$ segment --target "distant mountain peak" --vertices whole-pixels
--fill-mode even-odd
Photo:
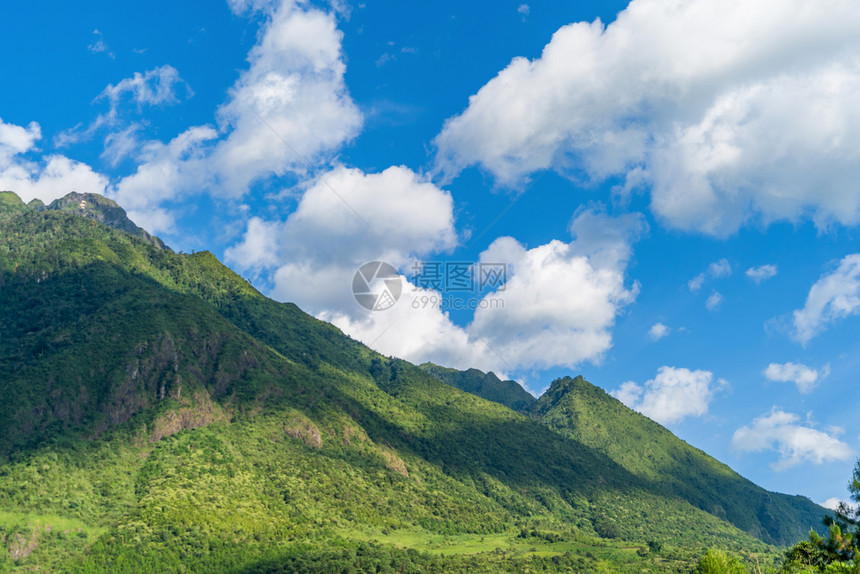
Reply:
[[[599,388],[586,381],[582,375],[578,375],[574,377],[567,376],[558,378],[551,383],[549,387],[538,400],[535,409],[539,412],[545,412],[555,406],[566,397],[569,393],[577,391],[580,392],[584,391],[599,390]]]
[[[583,383],[587,382],[582,375],[577,375],[574,377],[566,376],[558,378],[551,383],[551,388],[555,387],[567,389],[572,388]]]
[[[151,243],[161,249],[168,249],[162,241],[137,225],[129,218],[125,210],[113,200],[98,194],[72,192],[46,206],[40,199],[35,199],[25,204],[17,194],[11,191],[0,191],[0,213],[7,212],[20,212],[32,209],[39,212],[50,211],[62,211],[97,221],[106,225],[125,232]]]
[[[474,368],[463,371],[444,367],[427,362],[419,366],[423,370],[438,379],[450,385],[480,397],[506,406],[518,412],[525,413],[532,407],[536,400],[518,382],[509,380],[503,381],[494,372],[484,372]]]
[[[11,211],[21,211],[26,209],[26,207],[22,200],[14,193],[9,191],[0,191],[0,213]]]
[[[54,210],[63,211],[95,220],[150,242],[163,249],[166,245],[158,238],[153,236],[129,219],[125,210],[114,201],[98,194],[72,192],[40,209],[41,210]]]

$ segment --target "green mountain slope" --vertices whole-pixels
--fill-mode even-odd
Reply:
[[[769,492],[737,474],[727,466],[688,444],[654,421],[630,409],[609,394],[579,377],[572,379],[568,377],[554,381],[551,386],[533,407],[532,413],[549,427],[603,453],[632,473],[650,482],[672,496],[677,496],[714,515],[725,519],[746,532],[773,544],[787,544],[803,538],[811,526],[819,527],[824,510],[807,498]]]
[[[493,372],[485,373],[477,369],[470,369],[463,371],[444,367],[428,362],[420,365],[421,369],[448,384],[466,392],[503,405],[517,412],[526,413],[536,403],[536,399],[530,394],[518,383],[510,380],[502,381]]]
[[[0,570],[95,572],[281,572],[378,571],[427,572],[684,571],[708,545],[771,559],[776,551],[718,517],[673,496],[603,453],[507,408],[453,388],[405,361],[385,358],[290,304],[271,302],[207,253],[177,254],[146,235],[121,230],[125,215],[91,197],[95,209],[81,209],[79,195],[53,209],[24,204],[9,194],[0,194],[0,465]]]

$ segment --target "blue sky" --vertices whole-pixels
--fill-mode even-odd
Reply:
[[[0,188],[48,202],[73,190],[106,194],[120,202],[134,220],[181,251],[208,249],[270,296],[295,302],[387,355],[500,372],[539,394],[556,376],[580,374],[768,489],[807,495],[818,502],[842,496],[860,447],[856,416],[860,313],[860,112],[855,101],[860,89],[860,8],[842,3],[748,2],[552,2],[310,2],[232,0],[225,2],[153,2],[137,8],[110,2],[4,4],[0,19],[8,24],[0,38]],[[368,312],[352,296],[353,275],[363,262],[388,261],[404,274],[396,306]],[[464,289],[435,288],[430,270],[504,265],[506,282]],[[425,266],[420,278],[412,271],[416,261]]]

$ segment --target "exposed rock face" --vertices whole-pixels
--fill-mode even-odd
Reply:
[[[200,428],[212,423],[229,420],[229,418],[218,404],[212,401],[205,389],[195,393],[193,404],[190,406],[176,409],[169,412],[156,419],[150,441],[155,442],[166,436],[172,435],[182,430]]]
[[[38,544],[38,532],[34,530],[29,537],[26,537],[20,533],[16,533],[9,544],[9,553],[13,561],[17,561],[28,557],[36,548]]]
[[[125,210],[112,200],[97,194],[72,192],[62,198],[56,200],[47,206],[40,203],[33,206],[38,210],[52,210],[65,211],[80,216],[93,219],[111,227],[121,230],[152,243],[162,249],[166,249],[164,243],[157,237],[151,235],[146,231],[138,226],[129,219]]]
[[[302,413],[297,411],[284,423],[284,430],[286,434],[292,438],[300,440],[308,446],[317,449],[323,448],[322,436],[319,428],[306,416]]]
[[[407,478],[410,477],[405,463],[396,453],[393,449],[383,448],[379,448],[385,460],[386,467],[395,472]]]

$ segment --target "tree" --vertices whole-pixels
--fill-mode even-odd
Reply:
[[[698,562],[696,570],[696,574],[746,574],[746,570],[740,560],[736,557],[715,549],[709,549]]]
[[[856,560],[858,548],[860,544],[860,506],[855,508],[844,502],[840,502],[834,516],[826,515],[823,520],[828,529],[827,535],[823,537],[813,530],[809,534],[809,540],[800,542],[787,551],[782,573],[805,572],[833,572],[860,573],[860,560]],[[848,487],[852,501],[860,504],[860,460],[857,460]]]

